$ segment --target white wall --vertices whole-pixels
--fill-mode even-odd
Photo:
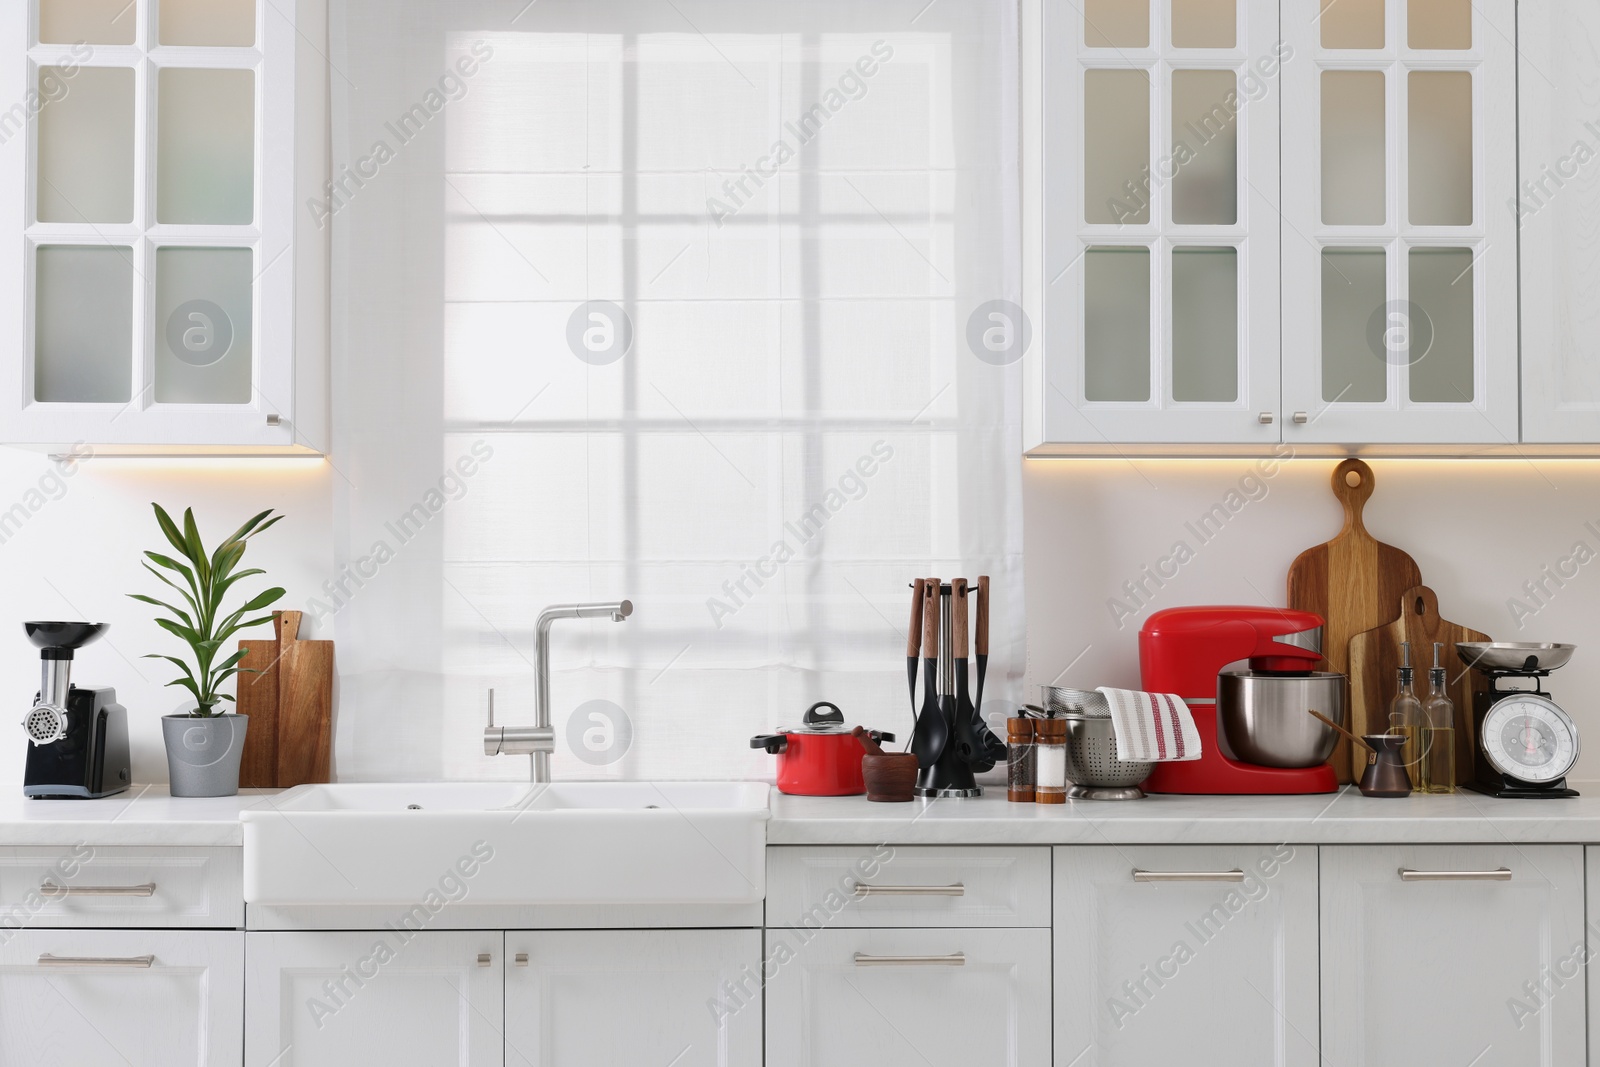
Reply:
[[[1152,610],[1186,604],[1285,604],[1287,568],[1299,552],[1336,535],[1343,515],[1328,483],[1336,461],[1298,459],[1281,465],[1273,476],[1245,486],[1253,493],[1219,534],[1204,543],[1185,525],[1211,509],[1255,471],[1254,461],[1025,460],[1024,479],[1029,683],[1137,685],[1137,632]],[[1367,508],[1366,525],[1373,535],[1407,551],[1417,560],[1425,583],[1437,592],[1443,617],[1505,640],[1573,642],[1580,648],[1572,663],[1550,679],[1550,691],[1592,737],[1600,736],[1600,621],[1594,609],[1600,589],[1600,461],[1379,460],[1373,462],[1377,489]],[[1122,588],[1175,549],[1181,539],[1195,552],[1172,579],[1139,608]],[[1561,565],[1581,540],[1594,558],[1586,564],[1568,563],[1564,588],[1547,579],[1543,607],[1522,586]],[[1576,779],[1600,779],[1600,745],[1591,744],[1578,763]],[[1119,595],[1136,614],[1118,622],[1107,603]],[[1507,605],[1519,597],[1537,612],[1518,620]]]
[[[305,596],[333,573],[330,528],[330,466],[320,459],[154,460],[96,457],[79,464],[71,477],[50,481],[56,465],[43,455],[0,447],[0,524],[13,505],[21,504],[28,517],[0,527],[0,602],[6,609],[0,619],[0,737],[0,789],[19,789],[27,744],[19,724],[39,685],[39,656],[23,634],[24,619],[81,619],[111,623],[106,637],[78,654],[72,679],[82,685],[112,685],[128,710],[135,781],[160,783],[168,778],[158,717],[177,709],[186,691],[163,687],[177,673],[169,664],[140,658],[147,652],[183,653],[180,641],[152,624],[152,609],[125,596],[131,591],[159,595],[159,583],[139,566],[142,550],[163,544],[149,503],[156,500],[175,513],[191,505],[208,544],[225,536],[254,513],[272,506],[288,516],[249,548],[246,564],[266,568],[269,580],[290,590],[284,606],[300,608]]]

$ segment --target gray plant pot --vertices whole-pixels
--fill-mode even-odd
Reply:
[[[162,724],[170,776],[170,794],[176,797],[219,797],[237,795],[242,754],[249,718],[237,713],[204,718],[176,715],[163,716]]]

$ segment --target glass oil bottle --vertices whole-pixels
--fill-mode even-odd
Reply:
[[[1423,704],[1423,728],[1421,762],[1421,773],[1416,782],[1416,791],[1424,793],[1455,793],[1455,708],[1446,690],[1446,672],[1440,661],[1442,643],[1435,642],[1433,665],[1429,672],[1429,689]]]
[[[1402,663],[1398,672],[1398,688],[1389,708],[1389,733],[1404,736],[1400,759],[1413,783],[1419,782],[1423,772],[1422,761],[1424,750],[1424,724],[1423,705],[1414,692],[1414,676],[1409,643],[1402,643]]]

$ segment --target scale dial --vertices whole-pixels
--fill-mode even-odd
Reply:
[[[1579,751],[1577,730],[1571,716],[1544,695],[1527,693],[1508,696],[1492,705],[1484,717],[1481,729],[1481,745],[1491,765],[1503,775],[1529,783],[1547,783],[1563,777],[1575,764]]]

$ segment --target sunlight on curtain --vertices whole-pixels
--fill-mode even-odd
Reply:
[[[1019,700],[1023,672],[1019,365],[973,352],[993,301],[1019,301],[1014,10],[995,0],[894,3],[627,3],[345,0],[334,3],[335,182],[307,212],[335,231],[335,467],[340,471],[340,555],[358,578],[326,605],[341,646],[339,773],[346,778],[526,776],[526,760],[482,755],[484,690],[495,687],[499,722],[532,723],[534,619],[546,603],[631,598],[637,609],[628,622],[558,622],[551,645],[557,777],[769,776],[769,756],[748,749],[748,736],[796,721],[813,700],[834,700],[851,721],[910,735],[903,655],[912,577],[994,575],[994,648],[985,709],[995,721]]]

